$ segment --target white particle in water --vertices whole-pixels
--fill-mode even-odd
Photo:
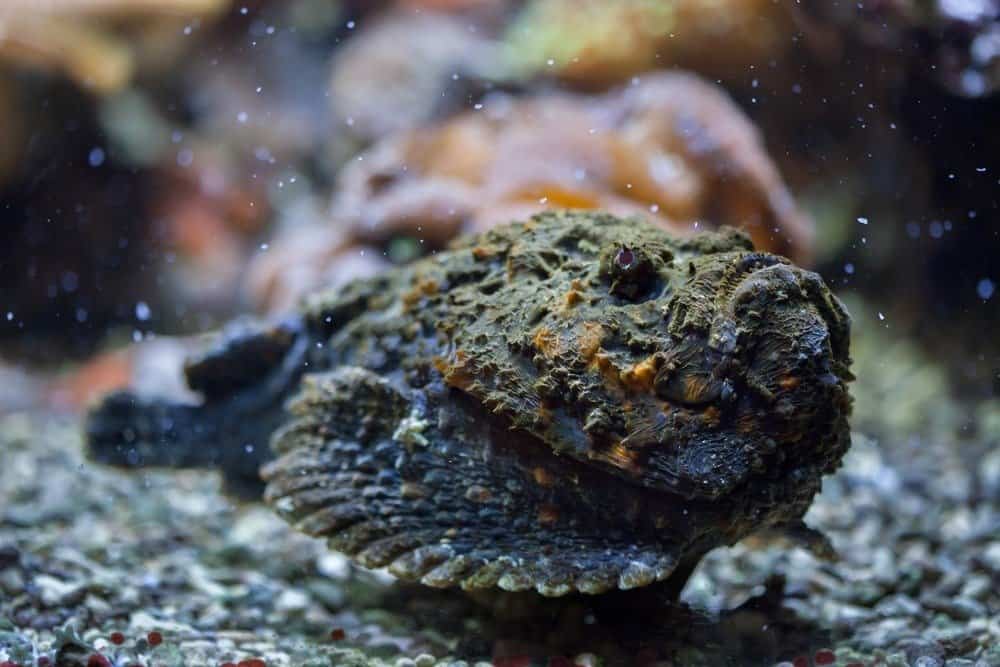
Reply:
[[[857,217],[857,222],[863,225],[868,225],[869,221],[867,217]]]
[[[105,159],[105,153],[103,149],[99,147],[94,147],[89,153],[88,158],[88,162],[91,167],[97,167],[104,163]]]
[[[991,280],[987,278],[982,278],[977,285],[977,293],[979,297],[985,301],[990,299],[994,294],[996,287],[995,283]]]
[[[885,319],[885,317],[883,313],[882,312],[878,312],[878,316],[880,321],[884,321]]]
[[[355,21],[351,20],[346,23],[346,25],[347,29],[352,30],[354,29],[356,25]]]
[[[79,284],[79,278],[77,274],[71,271],[70,271],[63,274],[60,281],[64,291],[68,293],[72,293],[75,292]]]
[[[263,251],[267,251],[269,248],[269,244],[265,243],[261,243],[260,246],[260,250]]]
[[[146,321],[150,319],[151,315],[151,310],[147,304],[143,301],[138,301],[135,306],[135,315],[138,320],[142,321]]]
[[[237,114],[237,120],[241,123],[246,123],[248,119],[248,114],[244,111],[242,111]]]
[[[853,275],[855,271],[855,266],[851,263],[846,263],[844,266],[844,272],[849,275]]]

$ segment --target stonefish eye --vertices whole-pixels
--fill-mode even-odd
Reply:
[[[629,269],[634,265],[636,257],[634,252],[630,249],[626,247],[622,247],[617,252],[615,256],[615,264],[618,269],[625,271]]]
[[[603,256],[601,266],[601,275],[610,283],[609,291],[616,296],[632,301],[642,300],[652,296],[660,281],[656,265],[651,257],[643,248],[624,244],[618,244],[606,250]]]

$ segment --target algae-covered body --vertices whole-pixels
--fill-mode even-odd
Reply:
[[[300,530],[321,537],[365,566],[389,566],[392,573],[431,585],[536,590],[547,595],[631,588],[686,575],[705,552],[763,529],[798,528],[824,474],[835,470],[848,446],[848,316],[820,278],[776,256],[756,252],[735,231],[678,239],[644,223],[597,214],[559,213],[495,229],[420,262],[312,299],[298,318],[269,329],[235,334],[188,367],[189,383],[204,394],[204,405],[182,406],[140,400],[128,394],[113,395],[88,420],[89,445],[99,458],[117,463],[220,463],[233,476],[252,474],[268,437],[276,457],[262,467],[266,501]]]

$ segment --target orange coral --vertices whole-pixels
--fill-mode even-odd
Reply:
[[[599,96],[544,94],[518,101],[502,95],[487,98],[482,108],[463,113],[435,126],[391,135],[343,168],[333,205],[330,241],[340,248],[356,243],[380,246],[401,235],[420,239],[426,248],[441,247],[460,232],[480,230],[550,208],[598,209],[645,218],[682,234],[726,224],[745,228],[757,246],[805,262],[810,254],[812,224],[799,210],[766,153],[758,131],[720,89],[688,73],[660,73],[643,77],[639,83]],[[308,253],[323,262],[340,250]],[[271,271],[271,284],[281,278]]]
[[[781,3],[764,0],[532,0],[509,27],[505,39],[509,64],[517,71],[549,74],[581,86],[594,87],[616,82],[649,69],[671,66],[693,67],[700,72],[726,78],[745,72],[745,64],[774,56],[786,45],[791,20]]]
[[[228,6],[230,0],[49,0],[42,2],[27,0],[4,0],[0,10],[0,60],[22,67],[61,72],[85,88],[103,93],[112,92],[124,86],[130,79],[136,66],[134,45],[118,34],[109,24],[124,19],[143,19],[188,20],[192,17],[213,15]]]
[[[518,101],[503,98],[487,100],[485,109],[464,113],[432,129],[399,134],[380,143],[341,173],[342,186],[334,202],[334,218],[349,225],[353,234],[371,243],[409,228],[431,243],[442,243],[464,228],[480,229],[545,208],[598,208],[645,217],[680,231],[721,224],[742,225],[760,247],[803,260],[808,254],[812,226],[796,207],[764,149],[756,129],[719,89],[688,74],[668,73],[644,77],[641,82],[596,98],[554,94]]]

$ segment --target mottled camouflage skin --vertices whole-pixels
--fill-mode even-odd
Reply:
[[[848,316],[820,278],[776,256],[754,252],[746,238],[732,231],[679,240],[643,223],[596,214],[547,214],[466,240],[452,249],[336,294],[319,294],[306,306],[302,319],[256,335],[239,335],[189,368],[191,384],[205,393],[207,403],[175,418],[172,442],[179,452],[196,440],[191,424],[235,450],[255,427],[270,434],[276,459],[264,465],[265,499],[300,530],[321,537],[365,566],[386,566],[399,576],[432,585],[538,591],[546,595],[626,589],[685,576],[705,552],[765,528],[797,528],[825,474],[834,471],[848,446]],[[155,410],[181,410],[119,395],[91,420],[92,443],[110,460],[121,459],[120,425]],[[162,461],[163,434],[152,419],[131,437],[147,458]],[[284,414],[283,397],[296,391]]]

